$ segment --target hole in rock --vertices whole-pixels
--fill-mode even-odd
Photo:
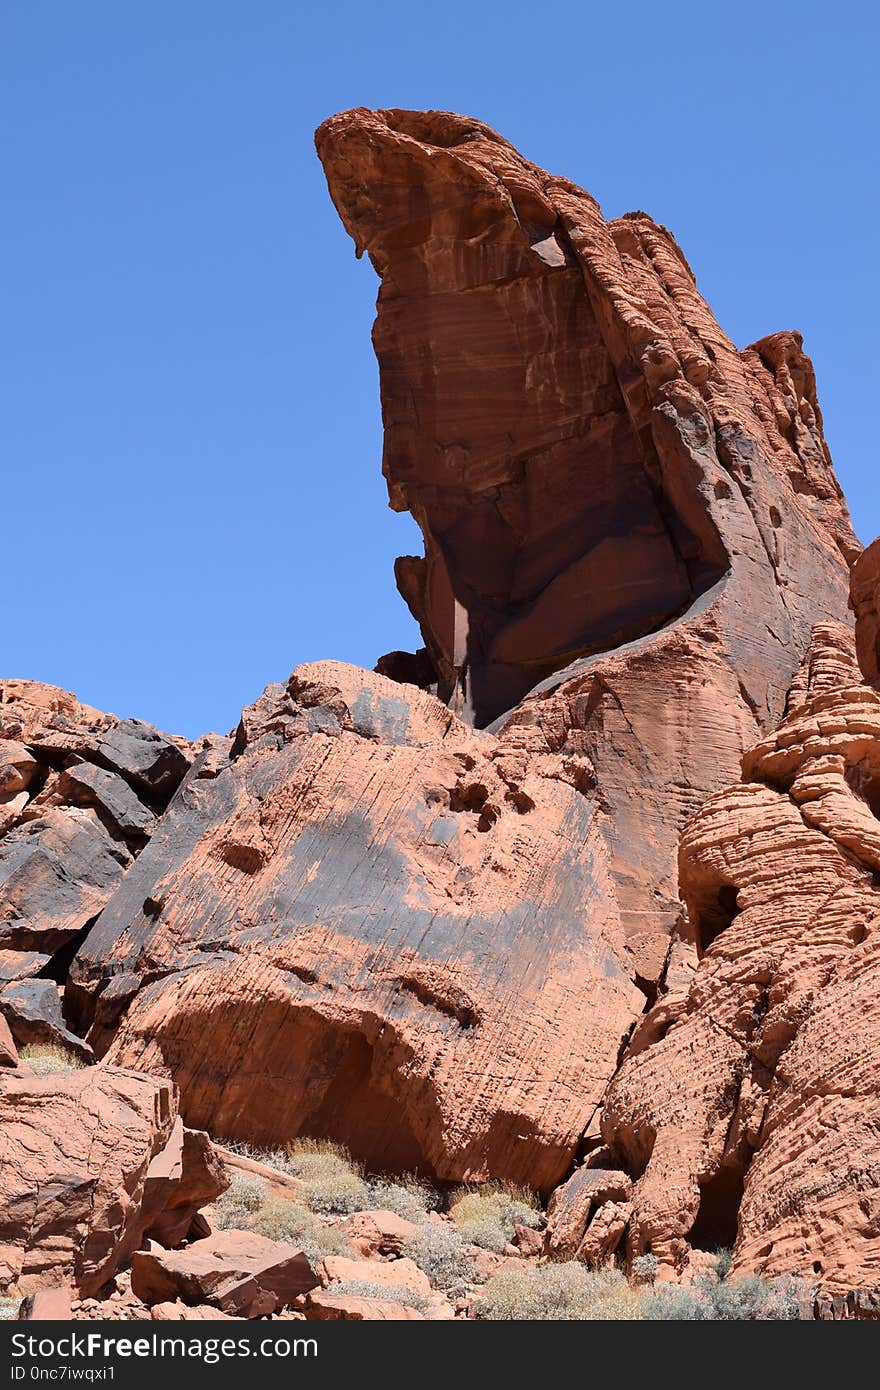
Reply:
[[[691,923],[698,952],[702,956],[722,932],[730,926],[738,914],[738,889],[732,884],[723,884],[714,886],[714,892],[707,892],[696,900],[689,903]]]
[[[699,1209],[688,1238],[694,1248],[709,1251],[733,1247],[738,1233],[738,1217],[744,1189],[744,1172],[740,1167],[722,1166],[716,1174],[702,1184]]]

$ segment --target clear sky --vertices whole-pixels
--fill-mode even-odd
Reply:
[[[452,108],[486,119],[532,159],[587,186],[610,216],[641,207],[673,229],[722,325],[740,346],[777,329],[799,327],[815,363],[829,441],[862,539],[880,531],[875,412],[878,334],[876,17],[873,4],[820,0],[544,5],[506,0],[303,4],[280,0],[0,0],[0,122],[2,145],[0,417],[3,594],[0,672],[59,683],[95,705],[189,734],[233,726],[241,706],[301,661],[331,656],[371,667],[380,653],[419,641],[392,579],[393,556],[419,547],[414,522],[389,512],[381,472],[377,372],[369,338],[377,281],[366,259],[359,263],[331,205],[311,141],[315,125],[334,111],[355,105]]]

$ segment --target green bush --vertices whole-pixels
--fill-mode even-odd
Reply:
[[[267,1198],[250,1220],[250,1229],[269,1239],[295,1245],[313,1262],[319,1260],[328,1255],[353,1255],[352,1249],[342,1233],[334,1227],[325,1225],[318,1221],[312,1212],[297,1202],[282,1198]]]
[[[233,1172],[229,1188],[216,1200],[213,1206],[214,1224],[221,1229],[248,1229],[254,1215],[259,1209],[266,1199],[266,1186],[259,1178],[239,1172]]]
[[[19,1051],[20,1060],[27,1063],[36,1075],[41,1076],[65,1072],[82,1068],[87,1065],[82,1059],[62,1046],[50,1044],[26,1044]]]
[[[799,1315],[797,1292],[794,1284],[791,1280],[769,1281],[756,1274],[737,1278],[720,1279],[706,1275],[696,1281],[696,1288],[710,1306],[709,1318],[713,1320],[796,1320]]]
[[[542,1224],[543,1217],[539,1206],[533,1195],[525,1190],[503,1185],[492,1184],[477,1188],[462,1188],[454,1195],[450,1207],[450,1214],[465,1241],[502,1254],[513,1238],[516,1224],[537,1228]]]
[[[377,1179],[368,1183],[368,1206],[372,1209],[388,1210],[405,1219],[415,1223],[423,1222],[430,1210],[436,1210],[440,1203],[439,1195],[427,1185],[412,1177],[405,1176],[396,1181]]]
[[[547,1264],[527,1271],[503,1270],[488,1282],[474,1310],[478,1317],[490,1320],[637,1320],[641,1318],[642,1294],[629,1286],[623,1274],[613,1269],[593,1271],[574,1261]]]
[[[430,1223],[422,1226],[402,1243],[402,1254],[411,1259],[427,1276],[433,1287],[447,1290],[472,1278],[473,1268],[460,1233],[453,1227]]]
[[[385,1285],[373,1282],[367,1279],[359,1280],[350,1279],[331,1284],[326,1291],[331,1294],[336,1294],[375,1299],[379,1299],[415,1309],[420,1312],[425,1312],[428,1306],[427,1298],[404,1285]]]

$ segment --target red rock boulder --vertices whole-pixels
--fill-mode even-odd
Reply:
[[[210,1200],[226,1187],[226,1180],[217,1170],[214,1182],[205,1182],[200,1172],[193,1178],[182,1161],[178,1172],[156,1161],[177,1134],[177,1097],[172,1083],[125,1070],[93,1067],[39,1077],[12,1070],[0,1071],[0,1104],[4,1118],[0,1130],[0,1287],[16,1286],[27,1294],[64,1280],[74,1285],[85,1298],[100,1289],[140,1243],[148,1226],[166,1227],[174,1212],[174,1222],[190,1223],[195,1207],[180,1204],[193,1199]],[[159,1166],[167,1167],[159,1192],[156,1175]],[[152,1195],[149,1209],[144,1206],[145,1188]]]

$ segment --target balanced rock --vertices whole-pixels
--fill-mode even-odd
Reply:
[[[333,200],[360,253],[365,250],[381,279],[373,338],[379,362],[385,437],[383,464],[392,508],[410,511],[424,534],[425,556],[398,560],[397,583],[418,622],[434,669],[432,688],[470,723],[503,725],[529,752],[588,756],[593,763],[625,933],[638,975],[649,985],[659,977],[678,908],[675,863],[678,831],[705,799],[737,777],[741,754],[782,715],[786,691],[816,621],[846,616],[848,563],[859,551],[825,444],[813,370],[797,333],[779,332],[739,352],[717,324],[675,239],[642,212],[607,222],[588,192],[531,164],[489,126],[455,113],[357,109],[329,118],[315,137]]]

